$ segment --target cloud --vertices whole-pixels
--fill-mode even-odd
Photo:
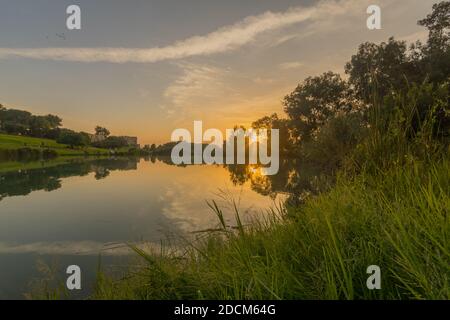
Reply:
[[[166,89],[164,93],[164,97],[169,100],[171,105],[176,106],[188,106],[199,97],[203,102],[210,98],[215,98],[223,94],[226,86],[224,79],[229,72],[225,69],[220,68],[213,66],[185,63],[176,64],[183,70],[181,75],[170,85]]]
[[[414,43],[419,40],[420,41],[424,43],[427,41],[428,37],[428,30],[420,30],[422,31],[415,32],[411,34],[399,37],[398,40],[406,41],[406,42],[410,43]]]
[[[276,81],[275,79],[264,77],[258,76],[253,79],[253,82],[259,85],[269,85],[275,83]]]
[[[176,63],[182,70],[181,74],[173,80],[163,93],[163,101],[161,108],[165,110],[173,125],[181,127],[192,124],[193,120],[201,119],[206,123],[216,123],[217,128],[231,128],[237,124],[249,125],[255,119],[268,113],[281,112],[281,100],[285,93],[289,91],[290,85],[286,86],[276,80],[265,77],[249,77],[235,69],[224,68],[211,65],[187,63]]]
[[[296,7],[283,12],[276,13],[269,11],[263,14],[255,16],[250,16],[239,22],[222,28],[203,36],[195,36],[175,43],[165,47],[143,48],[0,48],[0,59],[16,57],[43,60],[69,61],[76,62],[99,62],[122,63],[132,62],[139,63],[151,63],[161,61],[179,59],[196,56],[203,56],[235,50],[255,40],[257,36],[263,33],[276,30],[313,19],[322,19],[324,15],[345,14],[345,7],[343,3],[347,4],[353,1],[342,1],[335,1],[321,2],[316,6],[307,8],[303,7]]]
[[[284,62],[286,63],[282,63],[279,65],[280,69],[285,70],[293,69],[297,69],[304,66],[304,64],[300,62]]]
[[[269,44],[270,47],[275,47],[290,41],[295,39],[299,37],[299,35],[297,34],[291,34],[289,35],[283,36],[275,41]]]

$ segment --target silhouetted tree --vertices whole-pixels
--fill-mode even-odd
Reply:
[[[103,127],[97,126],[95,129],[96,136],[97,135],[101,135],[105,137],[108,137],[110,135],[110,131],[107,129]]]
[[[355,90],[357,97],[367,102],[371,102],[374,93],[380,97],[384,96],[390,92],[397,90],[405,86],[407,78],[410,78],[411,72],[409,65],[409,59],[407,53],[407,47],[405,42],[395,40],[391,37],[387,42],[383,42],[379,45],[367,42],[360,45],[357,53],[351,57],[351,61],[346,64],[345,70],[349,77],[349,82]]]
[[[286,154],[290,152],[294,151],[293,148],[294,142],[291,135],[290,124],[288,119],[283,119],[279,118],[277,114],[275,113],[270,116],[266,116],[259,119],[252,123],[252,128],[257,129],[279,129],[279,148],[281,154]]]
[[[294,130],[294,134],[301,139],[310,139],[319,128],[338,113],[351,111],[353,107],[351,92],[347,83],[342,79],[340,75],[332,72],[327,72],[320,76],[314,77],[309,77],[290,94],[284,98],[284,109],[291,121],[291,125]]]
[[[424,47],[420,43],[417,45],[421,51],[422,65],[425,72],[433,83],[440,83],[447,80],[450,74],[450,1],[444,1],[433,5],[433,11],[426,18],[419,21],[418,24],[428,28],[429,34],[427,43]]]

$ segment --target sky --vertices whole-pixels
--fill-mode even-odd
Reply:
[[[63,118],[63,126],[80,131],[93,132],[96,125],[106,126],[114,135],[138,136],[141,145],[168,142],[172,131],[178,128],[186,128],[193,132],[193,120],[202,120],[204,129],[217,128],[224,131],[238,124],[249,127],[254,120],[273,113],[283,114],[282,99],[307,77],[317,75],[330,70],[344,74],[344,66],[361,43],[386,41],[390,36],[410,42],[426,39],[426,29],[417,25],[417,21],[430,13],[435,0],[335,0],[331,1],[295,0],[127,0],[0,0],[0,103],[7,107],[25,110],[38,114],[55,114]],[[372,4],[379,5],[382,13],[382,30],[369,30],[366,25],[367,7]],[[81,8],[81,30],[68,30],[66,26],[66,8],[74,3]]]

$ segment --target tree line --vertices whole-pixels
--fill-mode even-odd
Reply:
[[[72,147],[79,147],[92,146],[102,148],[119,148],[128,146],[128,142],[124,138],[110,135],[110,131],[104,127],[96,126],[94,135],[103,137],[103,140],[92,141],[92,135],[85,132],[79,132],[66,128],[62,128],[62,119],[55,115],[49,114],[44,116],[34,115],[27,111],[6,108],[0,104],[0,133],[4,133],[14,135],[51,139],[59,143],[68,145]]]
[[[312,159],[338,165],[343,158],[361,139],[368,126],[368,119],[373,105],[380,105],[381,112],[390,113],[398,112],[398,99],[405,99],[416,106],[416,110],[410,117],[406,115],[404,121],[409,121],[413,128],[418,128],[424,122],[431,108],[433,115],[433,134],[442,137],[450,137],[449,85],[450,81],[450,1],[443,1],[433,6],[432,13],[417,23],[428,29],[429,35],[426,43],[416,42],[408,47],[406,42],[395,40],[392,36],[388,41],[377,44],[368,42],[361,44],[345,67],[346,80],[339,74],[330,71],[318,76],[308,77],[283,99],[283,104],[287,119],[274,114],[259,119],[252,124],[252,128],[272,128],[280,130],[280,153],[286,155],[301,156]]]

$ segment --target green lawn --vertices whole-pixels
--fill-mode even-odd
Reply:
[[[93,155],[101,154],[103,155],[108,154],[108,150],[91,147],[79,148],[71,149],[68,145],[60,144],[53,140],[21,136],[10,135],[4,134],[0,134],[0,149],[8,149],[12,150],[26,147],[31,148],[47,148],[55,150],[59,156],[77,156],[84,155],[86,151],[88,154]]]

